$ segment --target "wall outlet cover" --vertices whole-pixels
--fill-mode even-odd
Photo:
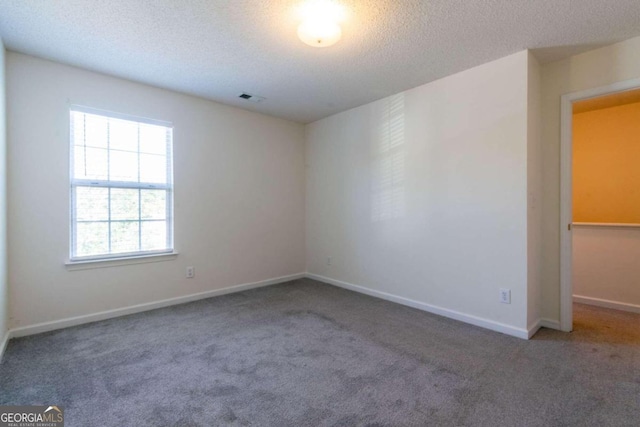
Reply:
[[[188,266],[186,269],[186,276],[187,278],[191,278],[195,277],[195,270],[193,266]]]
[[[511,304],[511,293],[510,289],[506,289],[502,288],[501,287],[499,295],[500,297],[500,302],[506,304]]]

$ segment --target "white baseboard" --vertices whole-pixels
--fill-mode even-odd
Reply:
[[[306,277],[346,289],[390,301],[438,315],[460,321],[491,330],[524,339],[529,339],[535,332],[531,333],[529,329],[518,328],[490,320],[444,308],[409,299],[384,292],[370,289],[365,287],[333,279],[315,274],[307,273]]]
[[[10,331],[6,331],[6,332],[3,337],[2,342],[0,342],[0,363],[2,363],[3,357],[9,341],[10,339]]]
[[[541,319],[531,325],[527,329],[519,328],[471,315],[440,307],[357,285],[310,273],[300,273],[261,281],[244,284],[168,299],[79,316],[15,328],[6,333],[0,345],[0,362],[10,338],[21,337],[108,319],[213,297],[281,283],[306,277],[339,287],[386,300],[491,330],[524,339],[529,339],[542,327],[560,330],[559,322],[551,319]],[[639,313],[640,307],[632,305]],[[619,304],[614,302],[604,301],[608,304]],[[610,305],[603,306],[621,309]],[[575,302],[590,303],[576,300]]]
[[[561,322],[545,318],[540,318],[527,328],[528,332],[528,339],[532,338],[538,331],[542,327],[553,329],[560,330],[560,323]]]
[[[631,312],[640,313],[640,305],[626,303],[603,299],[589,297],[578,295],[573,295],[573,301],[576,303],[591,305],[607,308]]]
[[[561,330],[560,323],[558,320],[554,320],[546,318],[542,318],[540,321],[540,326],[543,327],[551,329],[560,330]]]
[[[208,298],[276,284],[298,279],[306,277],[305,272],[291,275],[274,278],[256,282],[232,286],[163,300],[95,313],[47,322],[15,328],[10,330],[8,334],[8,338],[26,336],[103,320],[151,310],[195,301]]]
[[[543,320],[539,319],[527,327],[527,339],[531,339],[538,331],[542,326],[542,321]]]

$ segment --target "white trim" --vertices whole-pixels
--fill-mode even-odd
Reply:
[[[325,283],[329,284],[360,293],[386,300],[452,319],[516,337],[526,339],[530,337],[530,330],[521,328],[517,328],[512,326],[479,317],[428,304],[410,299],[356,285],[315,274],[307,273],[306,277]]]
[[[571,225],[580,227],[605,228],[640,228],[640,224],[630,223],[602,223],[580,222],[575,222]]]
[[[541,327],[541,319],[539,319],[536,321],[531,325],[527,327],[527,331],[528,331],[527,335],[527,339],[531,339],[538,331]]]
[[[572,130],[573,102],[596,97],[617,92],[621,92],[633,89],[640,88],[640,78],[614,83],[610,85],[566,94],[561,97],[561,153],[560,176],[560,281],[560,326],[563,331],[571,331],[573,327],[573,310],[572,305],[573,301],[572,272],[572,242],[571,233],[567,226],[572,222]]]
[[[556,330],[561,330],[560,323],[558,320],[549,319],[545,318],[540,319],[540,326],[543,327]]]
[[[178,255],[178,252],[171,252],[167,253],[160,253],[122,257],[91,259],[80,260],[74,261],[70,260],[65,263],[66,269],[70,271],[91,269],[100,268],[114,267],[118,266],[169,261],[176,259]]]
[[[26,336],[94,322],[199,300],[300,279],[305,277],[325,283],[414,308],[431,313],[523,339],[530,339],[542,327],[560,330],[560,325],[558,321],[549,319],[540,319],[526,329],[518,328],[509,325],[443,308],[353,284],[310,273],[299,273],[261,281],[244,284],[168,299],[90,314],[11,329],[5,335],[0,347],[0,363],[10,338]]]
[[[561,203],[560,216],[560,311],[560,326],[563,331],[570,332],[573,327],[573,315],[571,301],[569,296],[572,295],[572,243],[571,232],[568,226],[572,221],[573,216],[572,211],[572,101],[569,95],[563,95],[561,101],[561,148],[560,199]]]
[[[573,301],[577,303],[585,304],[624,311],[636,313],[640,313],[640,305],[638,305],[627,303],[603,299],[583,296],[579,295],[573,295]]]
[[[9,341],[11,337],[11,335],[10,331],[6,331],[3,338],[2,342],[0,344],[0,364],[2,363],[3,357]]]
[[[239,292],[247,290],[300,279],[305,277],[305,273],[299,273],[251,283],[242,284],[214,290],[142,304],[90,314],[36,324],[12,329],[9,333],[11,338],[36,334],[103,320],[185,303],[191,302],[216,296]]]

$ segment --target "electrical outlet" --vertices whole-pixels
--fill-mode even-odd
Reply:
[[[511,293],[510,289],[506,289],[502,288],[501,287],[499,295],[500,299],[500,302],[506,304],[511,304]]]
[[[327,257],[327,264],[328,266],[332,265],[332,257]]]
[[[194,278],[195,276],[195,270],[193,266],[188,266],[186,269],[186,277],[189,278]]]

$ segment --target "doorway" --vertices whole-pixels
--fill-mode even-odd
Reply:
[[[562,331],[571,331],[573,327],[573,304],[574,300],[573,271],[574,260],[573,249],[573,236],[576,226],[583,226],[604,227],[614,224],[619,227],[624,227],[624,223],[603,222],[595,221],[590,223],[585,221],[581,224],[574,224],[574,194],[573,175],[574,149],[573,145],[574,109],[577,105],[584,106],[613,102],[615,98],[633,98],[635,92],[640,89],[640,79],[634,79],[604,87],[587,90],[564,95],[561,100],[561,214],[560,219],[561,253],[560,265],[561,269],[560,316],[560,326]]]

